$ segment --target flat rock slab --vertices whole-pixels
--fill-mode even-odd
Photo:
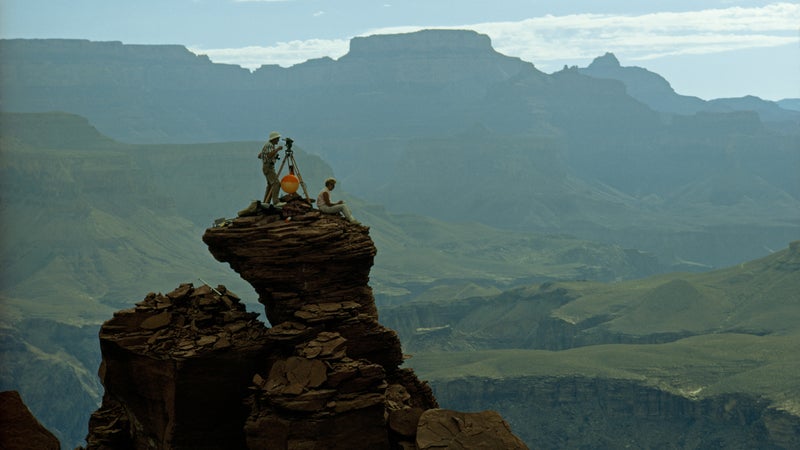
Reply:
[[[496,411],[486,411],[474,413],[467,413],[443,409],[429,409],[420,415],[417,431],[416,443],[420,450],[438,449],[463,450],[529,449],[526,445],[512,433],[510,427]]]

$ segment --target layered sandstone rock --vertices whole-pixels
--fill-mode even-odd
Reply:
[[[183,284],[166,295],[151,293],[134,308],[117,312],[100,330],[100,342],[103,359],[99,372],[105,391],[101,408],[90,418],[90,432],[87,438],[87,449],[242,448],[245,441],[241,427],[247,412],[241,404],[257,366],[267,355],[267,328],[257,319],[258,313],[247,312],[238,297],[221,286],[214,288],[204,285],[195,288],[192,284]]]
[[[351,224],[338,217],[298,208],[285,208],[282,215],[265,214],[239,218],[226,226],[208,229],[203,238],[215,258],[227,263],[254,287],[273,327],[267,333],[272,341],[281,343],[282,350],[276,353],[266,369],[254,377],[253,393],[247,400],[251,413],[245,426],[248,448],[389,448],[402,442],[412,446],[415,432],[393,430],[388,419],[391,413],[418,419],[420,412],[438,406],[428,386],[407,369],[400,369],[404,359],[396,332],[381,326],[368,280],[376,251],[367,227]]]
[[[203,239],[216,259],[227,263],[256,289],[272,328],[262,324],[224,287],[182,285],[169,294],[149,294],[136,308],[119,312],[103,325],[100,334],[103,361],[100,372],[106,391],[103,404],[91,419],[88,449],[200,449],[204,448],[293,449],[417,449],[418,426],[425,413],[439,408],[430,388],[409,369],[400,368],[404,360],[397,333],[379,324],[377,310],[368,280],[376,251],[367,227],[351,224],[340,217],[321,214],[297,197],[280,211],[260,208],[206,230]],[[483,442],[491,442],[491,436],[506,436],[494,420],[484,424],[496,432],[481,433]],[[441,438],[460,442],[476,428],[461,429],[465,436]]]

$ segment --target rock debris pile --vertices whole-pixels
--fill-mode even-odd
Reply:
[[[197,288],[187,282],[166,295],[150,293],[132,309],[115,312],[114,318],[104,324],[101,330],[101,340],[113,341],[133,352],[161,358],[188,358],[204,352],[228,348],[239,344],[250,345],[265,338],[266,330],[263,323],[257,320],[259,313],[247,312],[239,297],[220,285],[216,289],[204,284]]]

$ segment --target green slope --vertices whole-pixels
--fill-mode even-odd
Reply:
[[[800,336],[758,336],[742,334],[716,334],[691,337],[670,343],[653,345],[607,344],[560,351],[528,350],[521,349],[463,352],[417,353],[406,363],[424,378],[437,383],[467,377],[499,378],[536,377],[572,377],[605,378],[629,380],[666,390],[674,394],[695,399],[730,393],[742,393],[769,399],[774,406],[800,416],[800,388],[796,376],[800,367],[800,355],[796,350],[800,344]]]
[[[771,407],[800,417],[800,384],[796,375],[800,367],[800,275],[800,241],[794,241],[789,247],[766,257],[729,268],[701,274],[676,273],[617,283],[575,282],[548,283],[489,298],[438,303],[436,317],[449,319],[447,330],[405,330],[411,337],[403,339],[405,350],[414,356],[406,364],[438,386],[467,377],[502,379],[522,378],[551,379],[560,377],[622,380],[656,388],[693,400],[735,393],[767,400]],[[383,309],[383,321],[403,323],[397,317],[414,317],[415,311],[409,304],[405,308]],[[543,335],[529,332],[547,327]],[[416,311],[431,311],[418,304]],[[543,349],[549,345],[561,351]],[[454,351],[471,347],[478,350]],[[564,334],[560,340],[551,335]],[[543,341],[532,342],[532,336]]]
[[[568,283],[563,285],[576,299],[553,312],[553,316],[574,324],[600,316],[608,317],[604,325],[610,331],[627,334],[639,334],[662,332],[704,333],[720,331],[742,331],[755,334],[792,334],[800,330],[796,320],[800,303],[800,241],[794,241],[788,248],[763,258],[717,271],[695,274],[672,274],[616,284]]]
[[[503,231],[473,222],[463,223],[446,222],[419,216],[387,213],[383,208],[364,204],[356,201],[354,209],[362,222],[371,226],[371,235],[378,249],[375,265],[372,271],[371,284],[380,302],[404,302],[412,299],[459,298],[496,294],[511,287],[548,280],[590,279],[599,280],[630,279],[664,270],[654,256],[613,245],[589,242],[565,235]]]
[[[88,125],[60,116],[29,115],[27,125],[12,115],[3,115],[3,124],[9,116],[22,124],[14,133],[3,133],[2,158],[0,165],[2,196],[2,246],[2,292],[9,299],[3,303],[10,313],[33,317],[47,317],[67,323],[97,323],[108,318],[110,307],[117,308],[139,300],[150,290],[172,290],[177,284],[203,277],[212,282],[227,282],[245,289],[250,288],[213,259],[199,239],[204,229],[180,216],[171,197],[156,187],[152,177],[136,161],[136,148],[104,140],[92,134]],[[87,137],[85,148],[74,142],[67,145],[45,135],[70,134]],[[27,130],[39,137],[26,141]],[[91,148],[99,139],[106,147]],[[45,147],[33,147],[38,143],[50,143]]]

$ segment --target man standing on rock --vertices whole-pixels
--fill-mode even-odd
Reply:
[[[341,200],[335,203],[331,202],[330,193],[335,187],[337,181],[333,178],[329,178],[325,180],[325,187],[320,192],[317,199],[318,208],[324,213],[329,214],[338,214],[339,212],[343,213],[346,219],[351,223],[356,224],[361,224],[352,215],[348,206]]]
[[[262,171],[267,181],[267,185],[264,198],[263,203],[267,204],[272,203],[273,205],[278,203],[279,199],[280,184],[275,169],[275,164],[278,158],[278,153],[283,147],[278,144],[281,136],[278,132],[274,131],[269,134],[268,142],[263,146],[262,150],[258,156],[262,161]]]

